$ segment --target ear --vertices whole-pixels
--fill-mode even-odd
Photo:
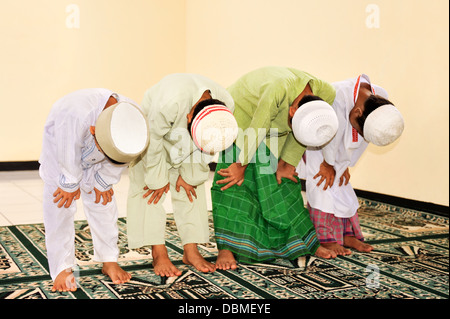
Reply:
[[[90,132],[94,137],[95,135],[95,126],[90,126]]]
[[[355,110],[355,112],[358,118],[362,116],[363,115],[363,111],[361,107],[357,107]]]

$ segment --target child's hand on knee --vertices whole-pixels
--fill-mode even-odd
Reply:
[[[112,188],[106,191],[102,192],[96,188],[94,188],[95,193],[96,197],[95,203],[99,203],[102,198],[103,200],[102,204],[105,205],[110,202],[112,201],[112,197],[114,193],[113,189]]]
[[[58,204],[57,206],[60,208],[64,205],[65,208],[69,208],[73,201],[79,199],[80,197],[80,189],[78,189],[74,192],[67,192],[58,187],[58,189],[54,192],[53,197],[55,197],[54,201],[53,202]]]

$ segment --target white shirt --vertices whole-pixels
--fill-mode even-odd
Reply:
[[[387,99],[387,93],[383,88],[371,84],[368,76],[363,74],[358,77],[338,82],[332,83],[336,90],[336,97],[332,106],[336,112],[339,122],[339,128],[334,138],[327,144],[323,147],[318,149],[308,148],[305,153],[306,163],[302,160],[297,168],[301,177],[306,179],[306,187],[307,199],[311,207],[315,208],[342,218],[350,218],[355,214],[359,206],[357,197],[350,183],[346,185],[339,186],[339,179],[348,167],[353,167],[361,156],[369,144],[352,126],[349,120],[349,116],[350,112],[354,106],[359,93],[360,83],[365,82],[371,85],[372,91],[376,94],[381,96]],[[323,191],[324,183],[323,181],[320,186],[316,186],[320,178],[312,179],[319,171],[320,165],[325,159],[328,164],[333,165],[336,172],[335,179],[332,187]]]
[[[96,121],[111,96],[115,97],[118,101],[125,101],[135,104],[132,100],[104,88],[96,88],[92,89],[84,89],[73,92],[56,101],[51,110],[44,127],[44,134],[42,151],[40,157],[40,175],[44,182],[55,184],[63,190],[69,192],[74,192],[80,187],[87,192],[92,191],[94,187],[101,191],[106,191],[119,181],[125,165],[120,166],[112,164],[96,146],[94,137],[90,132],[90,126],[95,126]]]
[[[202,153],[194,144],[187,129],[187,115],[202,96],[205,91],[209,90],[212,98],[222,101],[232,112],[234,108],[234,102],[227,90],[215,82],[201,75],[184,73],[176,73],[165,77],[146,92],[142,104],[143,110],[147,117],[149,125],[150,143],[143,160],[147,171],[145,181],[146,185],[151,189],[158,189],[168,184],[168,169],[177,168],[185,181],[191,185],[198,185],[204,182],[209,172],[208,164],[213,158],[212,156]]]

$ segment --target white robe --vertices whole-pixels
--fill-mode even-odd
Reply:
[[[98,89],[84,89],[70,93],[57,101],[53,106],[45,124],[42,151],[39,161],[40,165],[39,173],[44,182],[43,206],[44,210],[44,220],[46,235],[46,245],[51,277],[55,279],[61,271],[76,266],[74,239],[74,221],[73,217],[76,212],[76,204],[74,200],[69,208],[62,207],[58,209],[57,204],[53,203],[53,194],[58,187],[67,192],[73,192],[80,188],[85,213],[88,220],[93,238],[94,248],[94,260],[102,262],[111,261],[117,261],[118,255],[117,240],[118,236],[117,221],[118,214],[115,199],[106,205],[95,203],[95,196],[94,187],[103,192],[109,189],[120,180],[121,175],[126,166],[118,166],[111,163],[96,147],[94,138],[90,132],[90,126],[94,126],[98,117],[111,95],[119,101],[126,101],[137,104],[131,100],[106,89]]]
[[[359,93],[360,83],[365,82],[370,84],[374,93],[387,99],[387,93],[383,88],[371,84],[368,76],[363,74],[358,77],[338,82],[332,83],[336,90],[336,97],[332,106],[336,112],[339,122],[339,128],[334,138],[322,148],[308,148],[305,153],[304,160],[301,161],[297,168],[300,177],[306,179],[306,194],[308,203],[311,207],[336,216],[342,218],[349,218],[353,216],[359,207],[359,202],[350,182],[346,185],[339,186],[339,179],[348,167],[353,167],[366,149],[368,144],[361,135],[354,130],[349,120],[349,115],[351,110],[354,106]],[[325,159],[328,164],[333,165],[336,172],[335,179],[332,187],[323,190],[324,182],[317,186],[320,177],[312,179],[319,171],[320,165]]]

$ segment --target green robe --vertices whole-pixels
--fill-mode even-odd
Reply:
[[[251,72],[243,76],[227,89],[235,101],[235,109],[234,114],[239,127],[242,131],[235,143],[242,152],[239,159],[244,166],[252,160],[258,146],[267,135],[277,138],[275,147],[268,146],[277,158],[281,158],[296,168],[305,150],[305,146],[301,145],[294,137],[288,123],[288,117],[289,107],[305,88],[309,84],[314,95],[318,96],[331,105],[335,97],[335,90],[332,85],[313,76],[308,73],[291,68],[277,67],[265,67]]]
[[[235,102],[234,114],[241,130],[235,144],[223,152],[219,158],[211,191],[216,241],[219,249],[231,250],[239,262],[259,262],[279,258],[283,258],[292,260],[303,255],[314,254],[319,246],[314,227],[302,199],[300,182],[296,183],[288,179],[283,179],[281,185],[277,183],[275,174],[279,158],[296,167],[304,153],[305,147],[296,141],[288,124],[288,111],[293,102],[309,83],[313,93],[332,104],[336,93],[331,85],[304,72],[289,68],[267,67],[252,72],[242,77],[228,89]],[[223,192],[219,189],[224,186],[215,183],[224,178],[216,172],[238,161],[247,166],[244,182],[241,186],[234,185]]]

